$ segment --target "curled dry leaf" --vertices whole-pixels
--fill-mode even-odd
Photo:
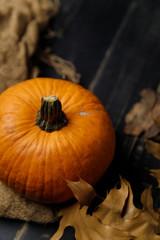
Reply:
[[[112,239],[117,240],[131,240],[135,239],[140,240],[160,240],[159,229],[159,215],[153,209],[153,203],[150,189],[145,190],[142,196],[143,209],[141,210],[136,208],[133,203],[133,195],[130,184],[126,180],[121,178],[121,186],[118,190],[116,187],[109,192],[104,200],[94,211],[91,215],[87,214],[87,206],[80,208],[80,204],[78,202],[69,207],[62,209],[58,215],[62,217],[60,221],[59,229],[51,239],[52,240],[59,240],[63,234],[64,230],[67,226],[72,226],[75,230],[75,238],[78,240],[108,240]]]
[[[67,79],[77,84],[80,82],[81,75],[78,73],[77,72],[76,68],[73,63],[67,60],[65,60],[54,54],[51,54],[51,50],[52,49],[48,48],[46,50],[39,55],[40,60],[45,63],[54,68],[57,73],[61,76],[62,76],[63,79]]]
[[[156,178],[158,182],[158,188],[160,188],[160,169],[150,169],[150,175]]]
[[[126,125],[125,126],[124,131],[126,134],[130,134],[135,136],[139,136],[140,134],[144,132],[145,134],[145,147],[148,152],[158,159],[160,159],[160,95],[151,89],[145,89],[140,92],[141,97],[140,102],[134,104],[132,108],[129,113],[127,113],[125,117],[125,121]]]
[[[125,119],[126,127],[125,125],[124,131],[126,134],[130,134],[136,136],[140,135],[143,132],[145,132],[145,136],[149,138],[156,136],[160,131],[160,97],[154,90],[150,89],[143,89],[140,93],[141,98],[139,102],[134,104],[131,110],[126,114]]]
[[[69,180],[66,180],[66,181],[68,185],[72,191],[75,197],[78,201],[80,205],[80,209],[81,208],[84,206],[89,206],[93,200],[96,196],[97,195],[93,187],[82,179],[81,179],[77,182],[73,182]]]
[[[158,183],[158,184],[157,188],[160,188],[160,169],[150,169],[150,175],[156,179]],[[158,207],[157,211],[160,216],[160,207]]]
[[[153,138],[149,139],[146,138],[145,141],[145,147],[147,151],[155,157],[160,160],[160,135],[157,136]]]

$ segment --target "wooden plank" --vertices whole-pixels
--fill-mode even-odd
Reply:
[[[143,1],[139,6],[138,3],[136,8],[129,20],[127,25],[116,46],[109,60],[107,60],[106,65],[104,63],[104,68],[102,73],[99,77],[96,84],[94,93],[99,96],[109,111],[113,119],[114,124],[115,128],[118,120],[122,118],[124,114],[124,106],[129,111],[130,104],[136,101],[139,97],[139,93],[142,88],[149,87],[155,88],[158,84],[159,80],[158,74],[159,72],[160,58],[160,48],[159,44],[160,36],[160,7],[156,4],[149,1]],[[143,8],[141,4],[145,4],[145,8]]]
[[[78,71],[81,75],[81,85],[87,88],[95,74],[107,48],[120,25],[123,18],[127,10],[130,2],[126,0],[122,1],[114,0],[110,1],[102,0],[99,3],[95,0],[85,0],[80,7],[70,22],[69,26],[64,30],[61,38],[48,43],[54,53],[63,58],[72,61],[75,65]],[[58,77],[54,70],[47,67],[47,71],[43,68],[42,76],[53,76]]]
[[[116,155],[113,163],[106,175],[99,184],[100,191],[102,185],[114,176],[121,174],[131,182],[135,198],[134,200],[137,206],[141,206],[140,201],[140,195],[146,184],[151,184],[155,185],[155,181],[148,173],[148,169],[151,168],[160,167],[159,161],[150,156],[144,149],[144,141],[143,136],[139,138],[124,135],[123,131],[124,125],[124,117],[134,103],[138,101],[140,91],[144,88],[151,88],[156,89],[160,81],[160,44],[160,2],[158,1],[150,2],[152,1],[137,1],[136,7],[128,19],[128,22],[119,37],[111,53],[108,58],[103,58],[102,62],[100,65],[101,69],[100,74],[97,74],[96,84],[94,84],[94,92],[102,101],[105,105],[110,115],[116,130],[117,142]]]
[[[10,220],[4,218],[0,218],[0,239],[2,240],[6,239],[4,240],[13,240],[15,235],[16,235],[16,232],[20,229],[22,228],[23,224],[23,222],[22,221],[18,221]]]
[[[54,54],[56,51],[54,53],[53,46],[54,44],[61,39],[64,38],[64,33],[68,27],[69,27],[71,22],[74,18],[77,12],[83,3],[84,0],[77,1],[75,0],[60,0],[61,5],[60,10],[58,15],[51,20],[48,27],[44,33],[41,36],[39,47],[41,51],[47,49],[45,48],[50,48]],[[62,77],[57,74],[53,68],[39,61],[38,65],[40,70],[40,77],[53,77],[57,78]],[[49,31],[51,32],[48,36]],[[50,35],[52,36],[50,38],[49,35]],[[64,46],[65,44],[65,40],[64,42]]]
[[[128,152],[130,145],[134,150],[133,142],[130,137],[123,136],[124,116],[129,110],[134,102],[138,101],[140,92],[143,88],[150,87],[155,89],[159,82],[160,51],[160,47],[159,43],[160,39],[160,5],[158,1],[155,4],[149,1],[144,1],[139,3],[129,19],[127,24],[116,45],[109,59],[102,65],[104,65],[102,73],[97,80],[97,84],[95,87],[95,93],[102,101],[105,105],[112,119],[115,128],[120,135],[121,141],[123,141],[125,148]],[[145,2],[145,8],[142,7]]]
[[[22,228],[18,231],[17,232],[14,237],[14,240],[28,240],[28,238],[32,239],[33,240],[49,240],[56,231],[58,227],[58,223],[50,224],[42,225],[44,224],[28,223],[24,223]]]
[[[58,227],[58,223],[44,225],[33,223],[25,223],[21,229],[17,231],[16,236],[15,234],[14,238],[8,238],[8,240],[28,240],[28,238],[32,239],[33,240],[48,240],[53,236],[56,231]],[[64,232],[64,234],[61,239],[62,240],[70,239],[71,240],[75,240],[74,232],[75,232],[73,228],[71,227],[67,227]]]
[[[73,19],[75,16],[77,12],[83,3],[85,1],[83,0],[78,1],[74,0],[60,0],[61,4],[60,10],[58,15],[52,20],[51,21],[49,26],[56,32],[56,36],[59,38],[61,38],[63,36],[64,32],[68,27],[70,23]]]

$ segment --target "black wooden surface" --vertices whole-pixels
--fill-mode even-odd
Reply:
[[[74,63],[81,76],[80,84],[94,92],[101,100],[107,109],[111,117],[116,132],[117,142],[115,158],[109,169],[96,187],[98,193],[103,195],[107,189],[113,187],[118,178],[119,173],[131,182],[134,193],[134,200],[137,207],[141,207],[139,199],[140,194],[144,187],[149,184],[153,184],[154,207],[160,206],[160,202],[159,192],[156,188],[156,182],[153,178],[149,177],[148,169],[153,168],[160,168],[160,162],[154,158],[144,150],[143,136],[137,138],[124,135],[123,131],[124,125],[124,117],[134,103],[139,100],[139,92],[144,88],[148,88],[157,89],[160,81],[160,0],[143,0],[139,1],[119,0],[102,0],[98,1],[92,0],[61,0],[62,5],[59,15],[50,23],[51,29],[57,32],[57,38],[51,39],[45,39],[42,35],[41,46],[44,48],[50,46],[55,54]],[[0,221],[0,240],[49,240],[58,227],[58,223],[45,225],[1,218]],[[41,76],[52,77],[59,77],[54,70],[44,64],[40,63],[41,71]],[[74,229],[68,228],[64,232],[63,240],[74,240]]]

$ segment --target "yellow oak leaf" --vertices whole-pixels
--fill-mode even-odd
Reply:
[[[95,198],[97,194],[96,193],[94,189],[91,185],[87,183],[82,179],[78,180],[80,181],[74,182],[66,179],[67,184],[72,191],[75,197],[78,201],[80,205],[80,208],[84,206],[89,206],[94,198]]]
[[[75,230],[75,238],[78,240],[131,240],[135,239],[138,240],[160,240],[159,221],[159,214],[153,210],[153,202],[150,189],[146,189],[143,193],[141,198],[143,205],[143,209],[138,209],[134,206],[133,201],[133,195],[131,187],[129,183],[124,179],[120,178],[121,187],[119,188],[116,187],[109,192],[106,197],[94,210],[91,215],[87,213],[89,206],[84,206],[80,209],[80,203],[78,202],[68,207],[62,209],[59,213],[59,217],[62,217],[60,221],[59,228],[50,240],[58,240],[62,237],[64,230],[67,226],[72,226]],[[82,193],[83,195],[83,189],[81,189]],[[85,184],[84,180],[82,184]],[[88,183],[86,183],[86,184],[88,188]],[[89,198],[87,195],[87,199]]]
[[[158,182],[158,186],[156,187],[160,188],[160,169],[150,169],[150,175],[156,178]]]
[[[156,158],[160,160],[160,135],[157,135],[156,137],[149,139],[146,138],[145,141],[145,146],[146,150]]]

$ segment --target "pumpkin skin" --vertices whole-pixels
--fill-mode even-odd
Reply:
[[[64,202],[74,197],[64,179],[75,181],[81,178],[93,185],[97,183],[107,169],[113,159],[115,148],[115,133],[109,116],[101,102],[93,93],[79,85],[64,80],[45,78],[37,78],[22,82],[7,89],[0,96],[0,180],[17,192],[30,199],[44,203],[51,204]],[[52,95],[58,96],[62,105],[62,109],[65,114],[68,124],[57,131],[49,132],[40,129],[36,124],[37,113],[41,106],[41,98]]]

